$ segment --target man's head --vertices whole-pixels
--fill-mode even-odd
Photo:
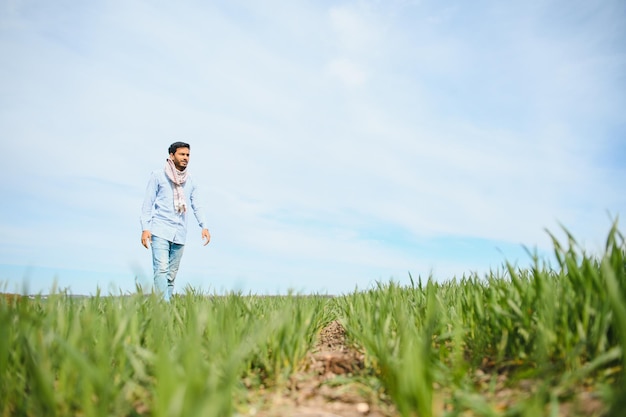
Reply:
[[[170,159],[172,160],[177,170],[182,171],[186,169],[189,160],[190,150],[190,145],[186,143],[182,142],[176,142],[171,144],[169,148]]]

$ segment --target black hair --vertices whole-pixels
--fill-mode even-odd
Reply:
[[[186,148],[190,149],[190,145],[186,143],[182,142],[175,142],[169,146],[169,154],[174,154],[178,148]]]

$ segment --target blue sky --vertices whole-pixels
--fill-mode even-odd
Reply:
[[[524,267],[530,262],[524,246],[550,258],[551,244],[546,229],[561,236],[559,223],[567,227],[589,252],[599,252],[613,220],[626,212],[626,46],[626,4],[622,1],[307,1],[231,1],[201,2],[0,0],[0,139],[5,151],[5,180],[0,183],[0,278],[7,290],[47,293],[55,284],[77,294],[112,291],[134,291],[135,283],[150,287],[151,254],[140,245],[139,213],[150,171],[163,167],[169,144],[180,139],[191,144],[190,172],[202,186],[213,242],[202,248],[199,227],[192,221],[176,289],[190,285],[210,292],[234,290],[261,294],[294,291],[339,294],[391,279],[408,283],[408,274],[442,280],[499,269],[505,260]]]

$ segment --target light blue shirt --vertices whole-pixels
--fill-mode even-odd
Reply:
[[[187,179],[183,185],[183,189],[185,194],[187,211],[182,213],[177,212],[174,206],[173,184],[167,177],[164,169],[152,171],[147,187],[140,218],[142,230],[148,230],[154,235],[178,244],[184,244],[186,240],[187,224],[187,218],[191,207],[201,229],[207,228],[198,188],[193,181],[192,176],[188,175]]]

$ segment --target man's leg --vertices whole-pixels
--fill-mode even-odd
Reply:
[[[170,242],[165,239],[153,235],[151,244],[152,248],[155,291],[167,300],[169,299],[167,292],[168,282],[168,277],[170,258]]]
[[[169,262],[169,271],[167,281],[167,299],[169,300],[173,294],[174,286],[175,279],[179,268],[180,261],[181,261],[184,249],[184,245],[174,243],[170,243]]]

